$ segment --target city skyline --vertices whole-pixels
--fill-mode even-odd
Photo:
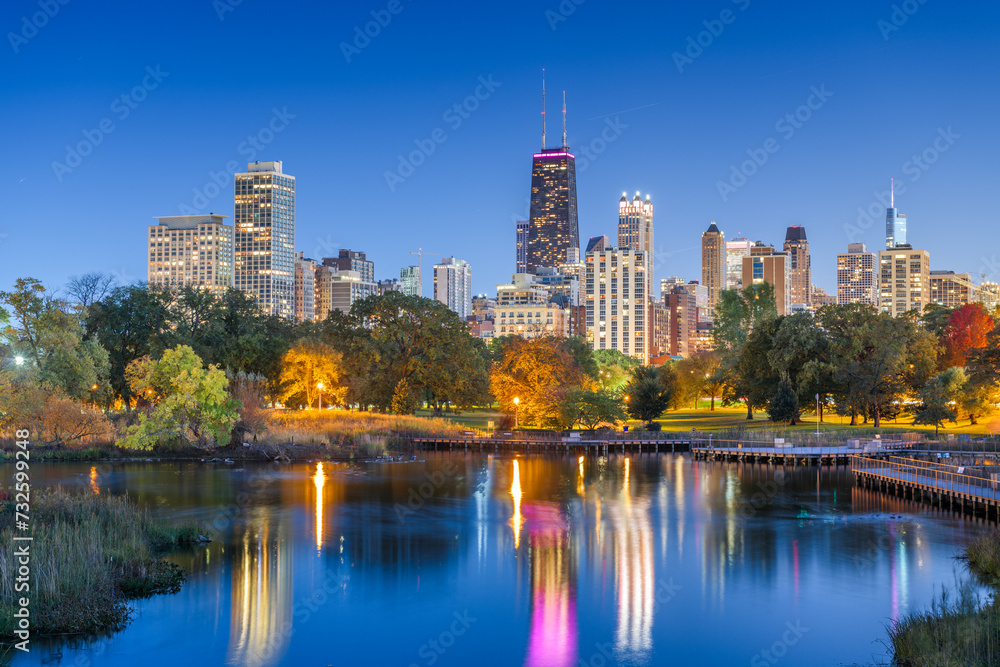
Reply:
[[[292,16],[274,16],[273,47],[303,58],[320,51],[330,59],[317,83],[313,66],[278,82],[279,64],[263,61],[257,67],[275,82],[259,89],[259,76],[232,72],[203,55],[178,51],[176,35],[144,37],[122,28],[130,23],[155,21],[196,41],[213,40],[222,51],[243,49],[239,37],[261,14],[249,4],[218,14],[208,5],[196,17],[162,7],[125,7],[111,19],[88,16],[68,5],[26,43],[7,50],[0,79],[23,104],[0,111],[11,128],[9,160],[0,169],[0,187],[12,205],[0,227],[0,282],[31,274],[56,289],[71,276],[99,269],[128,281],[144,278],[143,231],[153,216],[214,213],[232,217],[232,175],[252,160],[282,161],[298,177],[296,249],[311,257],[329,256],[342,247],[361,248],[382,268],[378,278],[395,277],[419,246],[466,258],[476,267],[473,292],[486,293],[510,274],[510,227],[528,217],[528,152],[538,149],[538,77],[544,67],[569,99],[568,141],[577,155],[580,237],[584,239],[613,230],[613,199],[624,189],[640,189],[660,204],[656,273],[695,279],[701,274],[697,238],[712,219],[728,234],[779,245],[784,228],[797,224],[809,229],[814,284],[835,292],[837,255],[854,241],[881,248],[890,177],[896,179],[896,204],[911,216],[910,242],[931,252],[934,268],[1000,277],[992,248],[970,252],[956,241],[990,216],[985,199],[998,132],[990,116],[995,46],[988,27],[998,8],[982,5],[984,14],[925,4],[902,25],[885,28],[893,7],[846,3],[835,13],[792,5],[763,7],[733,3],[734,20],[704,48],[696,40],[719,15],[702,7],[646,7],[648,23],[667,26],[655,40],[633,40],[624,48],[612,37],[636,30],[633,22],[613,9],[589,4],[554,22],[543,7],[512,4],[492,34],[472,40],[461,28],[481,18],[481,9],[459,16],[411,4],[349,61],[342,49],[378,8],[324,7],[311,26]],[[15,34],[36,5],[15,2],[0,19]],[[114,200],[87,209],[71,203],[110,188]],[[438,54],[418,48],[440,30],[453,38]],[[77,223],[105,229],[111,238],[73,238]],[[39,221],[57,232],[46,237],[44,265],[36,263]],[[906,114],[884,90],[888,82],[908,96]],[[781,148],[747,167],[771,136]],[[481,168],[457,174],[453,166],[477,158]],[[496,48],[514,35],[531,49]],[[777,122],[804,107],[808,122]],[[808,41],[792,33],[797,24],[814,25]],[[399,50],[415,52],[412,64],[398,65]],[[578,43],[594,44],[592,52],[567,54]],[[693,101],[681,109],[669,102],[679,96]],[[649,83],[628,86],[623,73]],[[778,39],[780,54],[762,47]],[[982,104],[960,103],[974,92]]]

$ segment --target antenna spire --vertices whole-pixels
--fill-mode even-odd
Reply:
[[[545,96],[545,71],[543,67],[542,74],[542,150],[544,150],[546,146],[546,139]]]
[[[564,89],[563,94],[563,122],[562,143],[563,149],[567,148],[566,118],[566,94]]]
[[[894,203],[894,178],[891,178],[891,208],[895,208]]]

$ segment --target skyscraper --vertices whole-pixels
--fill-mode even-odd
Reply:
[[[725,284],[726,264],[726,246],[723,232],[719,230],[715,222],[712,222],[707,230],[702,236],[702,284],[708,289],[709,307],[713,309],[719,299],[720,294]]]
[[[653,295],[654,275],[654,251],[653,205],[648,194],[644,202],[637,191],[630,203],[624,192],[619,204],[618,247],[630,247],[645,254],[646,275],[648,282],[646,293],[648,298]]]
[[[879,251],[879,306],[882,311],[894,316],[899,316],[911,310],[920,313],[930,301],[930,264],[928,251],[914,249],[909,245],[897,245],[892,249]]]
[[[247,172],[234,174],[235,198],[235,287],[255,297],[258,305],[265,313],[290,318],[294,317],[294,303],[295,177],[282,173],[282,161],[264,162],[249,162]]]
[[[783,249],[790,257],[790,298],[792,304],[810,304],[812,295],[811,278],[811,260],[809,250],[809,246],[804,227],[800,226],[791,226],[787,228]]]
[[[542,149],[533,155],[532,169],[529,225],[525,272],[534,273],[538,266],[555,267],[566,260],[568,248],[579,247],[575,156],[570,152],[566,140],[565,97],[563,107],[563,139],[561,148],[546,149],[545,114],[545,91],[543,78]]]
[[[297,323],[315,320],[315,308],[316,300],[315,296],[317,261],[304,257],[304,253],[300,252],[295,264],[294,303],[294,316]]]
[[[456,312],[463,321],[472,314],[472,292],[471,267],[466,261],[446,256],[442,261],[434,266],[434,299],[443,303],[450,309]]]
[[[515,273],[527,273],[527,252],[530,221],[516,221],[516,268]]]
[[[840,253],[837,257],[837,303],[841,305],[853,303],[863,303],[878,307],[878,263],[876,254],[868,252],[864,243],[848,244],[848,253]]]
[[[774,290],[776,309],[779,316],[790,314],[792,302],[790,289],[791,275],[790,256],[784,252],[776,252],[768,255],[755,255],[743,258],[743,282],[744,288],[754,285],[764,283],[771,284]]]
[[[742,258],[750,255],[750,249],[753,243],[745,238],[738,238],[726,242],[726,277],[724,289],[737,289],[742,288]]]
[[[211,214],[203,215],[157,217],[159,224],[148,227],[148,283],[174,287],[194,286],[214,292],[221,293],[233,286],[233,227],[223,223],[226,216]]]
[[[327,266],[334,266],[340,271],[357,271],[360,275],[362,281],[371,283],[375,282],[374,275],[374,264],[371,260],[367,260],[365,252],[354,251],[347,249],[340,249],[337,258],[323,258],[323,264]]]
[[[421,277],[419,267],[411,265],[400,269],[400,281],[402,285],[401,291],[408,296],[421,296]]]
[[[646,289],[649,283],[646,277],[645,254],[632,248],[605,247],[599,250],[588,251],[586,258],[586,329],[588,345],[595,350],[618,350],[645,363],[649,360],[647,297]]]
[[[899,214],[894,202],[894,181],[893,179],[891,191],[891,201],[890,206],[887,210],[886,221],[886,249],[891,249],[898,245],[907,245],[907,223],[905,214]]]

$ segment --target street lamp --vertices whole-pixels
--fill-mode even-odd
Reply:
[[[24,363],[24,357],[22,356],[17,356],[14,358],[16,366],[22,366]]]
[[[519,402],[520,402],[518,397],[514,397],[513,402],[515,406],[515,429],[519,428]]]
[[[324,387],[323,382],[318,382],[317,386],[319,390],[319,406],[318,408],[321,412],[322,408],[322,391]]]

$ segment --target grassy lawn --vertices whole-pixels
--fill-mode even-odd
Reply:
[[[472,429],[488,429],[488,421],[493,421],[495,425],[498,424],[502,414],[491,408],[475,408],[457,415],[449,412],[445,414],[444,418],[455,424]],[[427,410],[419,410],[415,415],[421,417],[432,417],[432,412]]]
[[[816,415],[811,413],[804,414],[800,423],[793,427],[775,425],[768,420],[766,411],[754,412],[754,421],[747,421],[745,407],[720,407],[718,402],[714,411],[709,410],[709,401],[700,401],[698,409],[685,409],[666,412],[659,420],[664,431],[689,431],[694,428],[700,431],[714,431],[734,429],[752,429],[757,428],[771,430],[778,428],[791,431],[816,431]],[[979,424],[971,426],[966,419],[957,424],[949,422],[940,430],[939,439],[946,439],[949,434],[986,435],[1000,431],[1000,413],[979,420]],[[827,411],[819,430],[826,433],[842,431],[847,435],[853,430],[873,429],[872,422],[854,427],[849,426],[849,420]],[[913,425],[909,416],[902,416],[896,420],[883,421],[881,430],[889,432],[894,431],[923,432],[933,437],[934,427]]]

